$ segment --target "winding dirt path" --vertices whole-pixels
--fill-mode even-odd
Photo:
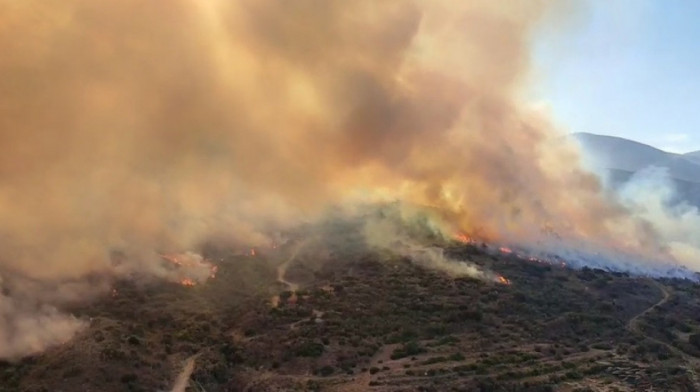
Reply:
[[[664,285],[654,280],[650,281],[663,293],[663,298],[652,306],[646,309],[629,320],[627,324],[627,329],[632,332],[642,336],[649,340],[664,346],[672,352],[683,359],[686,363],[686,368],[693,384],[696,388],[700,388],[700,379],[698,376],[696,369],[700,369],[700,360],[683,352],[683,351],[667,343],[657,339],[644,333],[640,327],[639,323],[640,319],[659,307],[665,304],[671,297],[671,292]]]
[[[286,285],[290,291],[294,292],[299,289],[299,284],[290,281],[286,279],[286,273],[289,266],[296,258],[302,249],[307,246],[308,243],[312,241],[312,239],[305,239],[297,244],[296,244],[288,258],[281,264],[277,268],[277,281],[281,283]]]
[[[640,330],[639,323],[640,318],[645,316],[656,308],[661,306],[665,304],[671,297],[669,290],[664,286],[654,280],[650,281],[662,292],[663,296],[661,300],[651,306],[640,313],[636,315],[628,321],[627,325],[627,329],[633,332],[649,337]]]
[[[300,285],[297,283],[289,281],[286,277],[286,273],[289,266],[296,258],[299,253],[312,239],[304,239],[304,240],[295,245],[291,253],[287,259],[277,267],[276,271],[277,275],[277,282],[284,284],[291,293],[293,300],[296,300],[296,293],[299,289]],[[275,308],[279,306],[280,299],[280,295],[273,295],[270,301],[271,306]]]

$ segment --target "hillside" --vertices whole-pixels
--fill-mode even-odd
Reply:
[[[696,162],[700,163],[700,151],[695,151],[691,152],[683,154],[684,157],[695,162]]]
[[[189,391],[548,391],[623,391],[642,390],[693,391],[700,358],[700,348],[691,343],[700,329],[700,286],[684,280],[656,280],[591,269],[573,270],[560,265],[545,264],[478,244],[443,243],[445,251],[455,259],[466,260],[508,277],[500,283],[467,278],[454,278],[413,264],[410,260],[366,251],[352,255],[335,252],[289,258],[293,245],[276,249],[259,249],[254,255],[237,255],[226,249],[210,249],[205,256],[219,262],[220,272],[216,279],[201,286],[125,281],[116,282],[112,293],[94,303],[76,304],[75,313],[90,322],[90,327],[72,341],[39,355],[13,363],[0,361],[0,391],[168,391],[186,358],[197,354]],[[290,281],[299,288],[290,292]]]
[[[617,187],[627,182],[634,174],[651,167],[664,168],[677,191],[677,201],[685,200],[692,205],[700,207],[700,151],[686,154],[677,154],[664,151],[632,140],[611,136],[598,135],[587,133],[577,133],[572,136],[578,141],[582,148],[586,162],[598,171],[604,171],[608,173],[613,186]]]

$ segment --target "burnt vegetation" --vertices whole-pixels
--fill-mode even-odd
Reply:
[[[257,390],[341,390],[345,387],[382,391],[551,391],[566,385],[569,391],[645,389],[691,391],[700,350],[700,286],[684,280],[654,280],[593,269],[574,270],[558,266],[523,260],[514,255],[492,255],[480,247],[459,245],[445,249],[454,258],[470,261],[508,277],[510,285],[467,278],[454,278],[414,265],[410,260],[368,253],[324,263],[301,258],[290,267],[290,275],[305,277],[305,284],[294,293],[275,280],[279,259],[271,256],[234,256],[220,250],[207,255],[219,261],[219,276],[202,286],[189,287],[172,284],[125,281],[116,283],[115,292],[96,302],[73,309],[76,315],[89,321],[89,327],[72,341],[31,358],[0,363],[0,391],[142,391],[167,390],[188,356],[198,354],[190,390],[223,391]],[[271,295],[279,295],[278,306],[270,305]]]

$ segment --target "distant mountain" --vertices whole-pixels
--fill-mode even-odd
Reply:
[[[664,151],[642,143],[618,137],[585,133],[577,133],[572,136],[580,143],[587,162],[597,168],[607,171],[614,186],[619,186],[623,184],[633,175],[641,170],[651,167],[667,168],[669,176],[673,181],[678,191],[678,200],[684,200],[700,208],[700,151],[691,152],[686,154],[678,154]]]
[[[682,155],[686,158],[690,160],[691,160],[700,164],[700,151],[696,151],[692,152],[690,152]]]
[[[632,140],[617,137],[583,133],[578,133],[573,136],[580,142],[586,156],[593,161],[596,165],[606,169],[620,170],[630,172],[636,172],[651,166],[663,167],[668,169],[670,177],[680,180],[700,183],[700,151],[683,154],[670,153]]]

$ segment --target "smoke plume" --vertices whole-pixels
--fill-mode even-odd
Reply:
[[[634,174],[618,191],[622,201],[634,214],[654,223],[664,243],[668,246],[669,252],[675,259],[694,271],[700,271],[700,241],[697,234],[700,229],[700,213],[696,207],[679,197],[678,192],[666,169],[654,167],[650,167]]]
[[[663,258],[671,257],[652,224],[605,196],[596,177],[580,168],[575,147],[561,145],[559,134],[545,117],[516,98],[528,78],[529,35],[548,9],[547,2],[319,0],[175,0],[167,2],[66,0],[61,2],[0,0],[0,203],[0,271],[5,276],[21,276],[41,281],[76,279],[94,273],[140,273],[163,276],[161,252],[186,252],[210,237],[256,245],[267,242],[266,231],[317,218],[329,205],[394,201],[438,211],[443,232],[460,231],[494,241],[549,248],[611,249]],[[12,311],[14,298],[2,296],[1,332],[20,321],[25,310]],[[63,337],[76,328],[68,321],[58,324]],[[8,338],[0,332],[0,348]],[[115,264],[114,252],[124,256]]]

